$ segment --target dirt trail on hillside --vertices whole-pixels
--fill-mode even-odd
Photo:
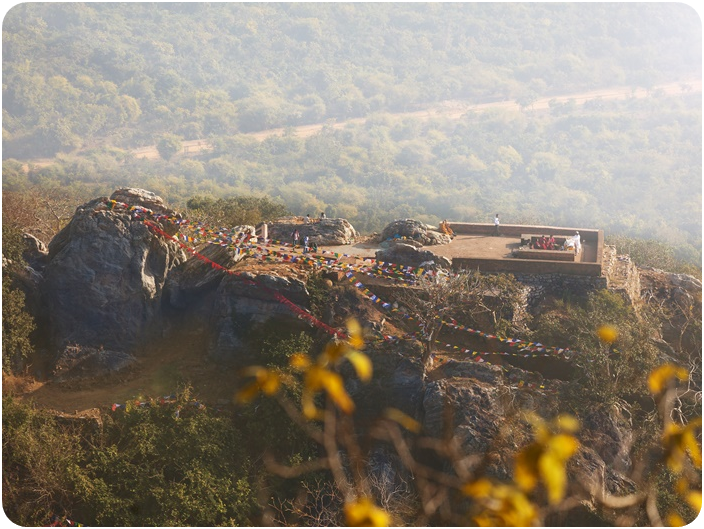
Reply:
[[[648,97],[658,93],[673,95],[702,92],[702,79],[693,80],[659,85],[649,90],[641,88],[635,89],[631,87],[616,87],[566,95],[541,98],[530,105],[528,111],[548,110],[552,102],[563,103],[573,101],[579,105],[598,99],[606,100]],[[459,119],[469,112],[478,112],[494,109],[502,109],[512,111],[522,111],[521,106],[515,101],[506,101],[478,104],[474,104],[461,100],[446,100],[422,110],[388,114],[394,117],[427,120],[435,118]],[[352,124],[364,124],[368,118],[355,118],[339,122],[331,121],[322,123],[286,128],[278,128],[244,134],[261,141],[273,136],[282,136],[286,130],[291,130],[296,137],[305,138],[315,135],[327,126],[336,129],[342,129]],[[204,151],[212,150],[212,145],[207,139],[183,141],[181,155],[196,155]],[[134,157],[140,159],[155,160],[160,158],[156,145],[137,148],[129,151]],[[27,172],[30,165],[37,167],[45,167],[55,162],[51,159],[42,159],[29,162],[23,166]]]
[[[10,391],[23,398],[34,401],[39,407],[70,413],[96,407],[103,409],[109,408],[113,403],[123,404],[127,401],[145,397],[158,397],[173,394],[182,384],[191,384],[198,398],[213,405],[231,403],[237,386],[238,376],[236,370],[224,368],[208,359],[203,329],[178,327],[167,339],[148,344],[140,354],[137,365],[111,376],[88,380],[63,383],[37,381],[29,377],[3,376],[3,392]]]

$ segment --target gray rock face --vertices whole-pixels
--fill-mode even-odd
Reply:
[[[632,425],[620,410],[613,408],[608,410],[596,409],[587,414],[582,420],[582,426],[584,431],[582,435],[583,441],[587,444],[606,462],[616,471],[625,473],[631,469],[632,462],[629,453],[633,443],[633,436]]]
[[[108,209],[104,198],[94,200],[78,207],[72,221],[49,243],[49,259],[45,269],[42,296],[48,314],[53,345],[61,351],[69,344],[121,352],[130,352],[159,319],[161,312],[161,296],[167,273],[177,264],[185,260],[185,255],[176,243],[154,234],[126,208]],[[129,193],[114,194],[115,199],[131,205],[138,205],[163,212],[169,212],[152,193],[145,192],[140,194],[133,190]]]
[[[498,391],[496,387],[476,382],[465,384],[441,380],[429,383],[426,388],[423,400],[424,415],[423,424],[424,430],[434,437],[442,438],[447,427],[456,435],[466,453],[486,452],[497,433],[502,420],[501,411],[498,405]],[[452,409],[453,424],[447,424],[448,409]]]
[[[136,364],[136,358],[126,352],[98,349],[91,347],[68,346],[61,353],[55,368],[56,382],[62,382],[68,380],[75,380],[109,375]]]
[[[694,277],[690,275],[684,274],[678,274],[672,273],[667,275],[673,285],[691,293],[696,293],[702,291],[702,285],[701,281]]]
[[[309,303],[309,295],[304,283],[294,278],[286,278],[267,274],[256,276],[249,274],[242,274],[237,276],[228,275],[221,281],[216,294],[211,320],[214,326],[213,339],[209,347],[209,354],[215,361],[230,364],[244,364],[255,359],[256,351],[248,351],[247,340],[249,333],[260,325],[274,319],[286,324],[287,328],[300,321],[301,328],[308,328],[307,324],[299,320],[290,307],[275,298],[277,292],[296,305],[306,307]]]
[[[444,364],[437,368],[437,373],[444,378],[472,378],[482,382],[497,385],[503,378],[503,372],[501,367],[497,365],[488,364],[454,360],[450,359]]]
[[[384,228],[380,236],[380,241],[399,239],[404,237],[420,243],[424,246],[450,243],[451,239],[448,235],[432,230],[425,223],[411,219],[404,219],[402,220],[395,220]]]
[[[408,266],[419,267],[417,266],[451,268],[451,261],[447,258],[442,256],[438,256],[429,251],[416,248],[408,244],[402,243],[397,243],[389,248],[380,250],[375,253],[375,260]]]
[[[214,268],[209,264],[194,256],[190,256],[187,260],[171,270],[167,278],[165,288],[169,302],[175,308],[184,309],[188,307],[189,300],[194,296],[200,296],[207,292],[216,288],[224,277],[228,275],[225,271]],[[245,253],[234,253],[226,247],[210,244],[201,249],[199,253],[210,260],[226,268],[231,268],[244,257]]]
[[[25,247],[22,256],[31,268],[40,272],[44,267],[48,259],[49,252],[47,246],[33,235],[25,232],[22,237]]]
[[[393,373],[389,384],[390,394],[390,406],[394,407],[407,414],[412,417],[419,416],[422,402],[424,383],[423,378],[422,367],[419,362],[413,362],[408,359],[402,360]]]
[[[111,200],[132,205],[138,205],[151,210],[156,213],[168,215],[176,215],[176,212],[166,206],[162,198],[151,192],[143,189],[133,188],[123,188],[115,191],[110,197]]]
[[[310,244],[315,243],[319,245],[343,245],[352,244],[359,235],[355,229],[346,219],[336,218],[315,220],[308,224],[304,224],[289,222],[277,222],[268,225],[269,238],[278,241],[289,243],[292,241],[292,234],[294,230],[298,229],[300,236],[300,244],[302,244],[305,237],[308,236]]]

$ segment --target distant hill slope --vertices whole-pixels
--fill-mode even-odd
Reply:
[[[189,139],[362,117],[374,112],[404,112],[450,98],[471,101],[520,100],[528,102],[547,95],[616,84],[643,87],[701,72],[701,29],[697,14],[685,4],[521,4],[499,3],[412,4],[395,3],[298,4],[24,3],[11,8],[3,22],[3,156],[21,158],[45,157],[92,144],[95,137],[126,149],[151,143],[167,131]]]
[[[650,90],[627,87],[615,87],[536,99],[530,106],[531,110],[548,110],[551,104],[573,102],[578,105],[591,101],[651,97],[654,93],[669,95],[696,93],[702,91],[702,82],[700,78],[654,86]],[[424,110],[390,113],[397,118],[413,118],[422,121],[433,118],[459,119],[469,112],[479,112],[494,109],[521,111],[521,105],[515,101],[502,101],[490,103],[474,104],[467,101],[455,100],[447,100],[429,106]],[[340,130],[352,124],[364,124],[368,118],[354,118],[340,121],[327,122],[284,128],[277,128],[247,133],[246,135],[261,141],[285,134],[291,134],[300,138],[308,138],[317,134],[325,127]],[[180,153],[186,156],[195,156],[205,151],[213,151],[213,143],[206,138],[183,141]],[[157,160],[161,158],[156,144],[129,150],[130,154],[138,159]],[[44,167],[54,162],[51,158],[27,161],[23,166],[25,171],[29,170],[30,165],[34,167]],[[80,155],[82,151],[78,150],[74,155]]]

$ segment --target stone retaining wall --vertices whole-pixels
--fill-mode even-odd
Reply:
[[[530,288],[529,290],[527,302],[529,309],[533,308],[547,295],[563,296],[567,294],[578,296],[582,296],[592,291],[607,288],[607,281],[605,277],[581,276],[554,273],[552,274],[513,274],[516,280]]]
[[[529,288],[527,304],[530,309],[534,308],[546,295],[555,295],[562,296],[567,293],[582,296],[594,290],[607,289],[622,294],[629,303],[634,304],[640,297],[641,284],[638,269],[631,261],[629,256],[618,255],[615,246],[604,246],[602,259],[603,269],[600,276],[585,276],[556,273],[533,274],[527,273],[513,273],[514,277]]]
[[[601,263],[580,263],[561,261],[545,261],[510,258],[500,259],[452,257],[453,270],[466,269],[477,269],[483,272],[492,273],[505,273],[538,275],[551,274],[558,274],[593,277],[601,277],[602,270]]]
[[[641,286],[640,275],[637,267],[628,255],[617,255],[617,249],[613,246],[606,246],[604,254],[604,276],[606,277],[609,289],[622,295],[628,303],[634,304],[641,298]]]

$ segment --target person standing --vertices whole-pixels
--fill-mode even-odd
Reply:
[[[575,244],[575,253],[578,254],[581,252],[581,237],[579,233],[579,231],[576,231],[574,238]]]
[[[292,233],[292,243],[294,247],[298,245],[298,243],[300,236],[298,229],[294,229],[294,230]]]
[[[494,224],[495,230],[494,232],[495,236],[500,236],[499,226],[500,226],[499,214],[497,213],[495,216],[494,220]]]

